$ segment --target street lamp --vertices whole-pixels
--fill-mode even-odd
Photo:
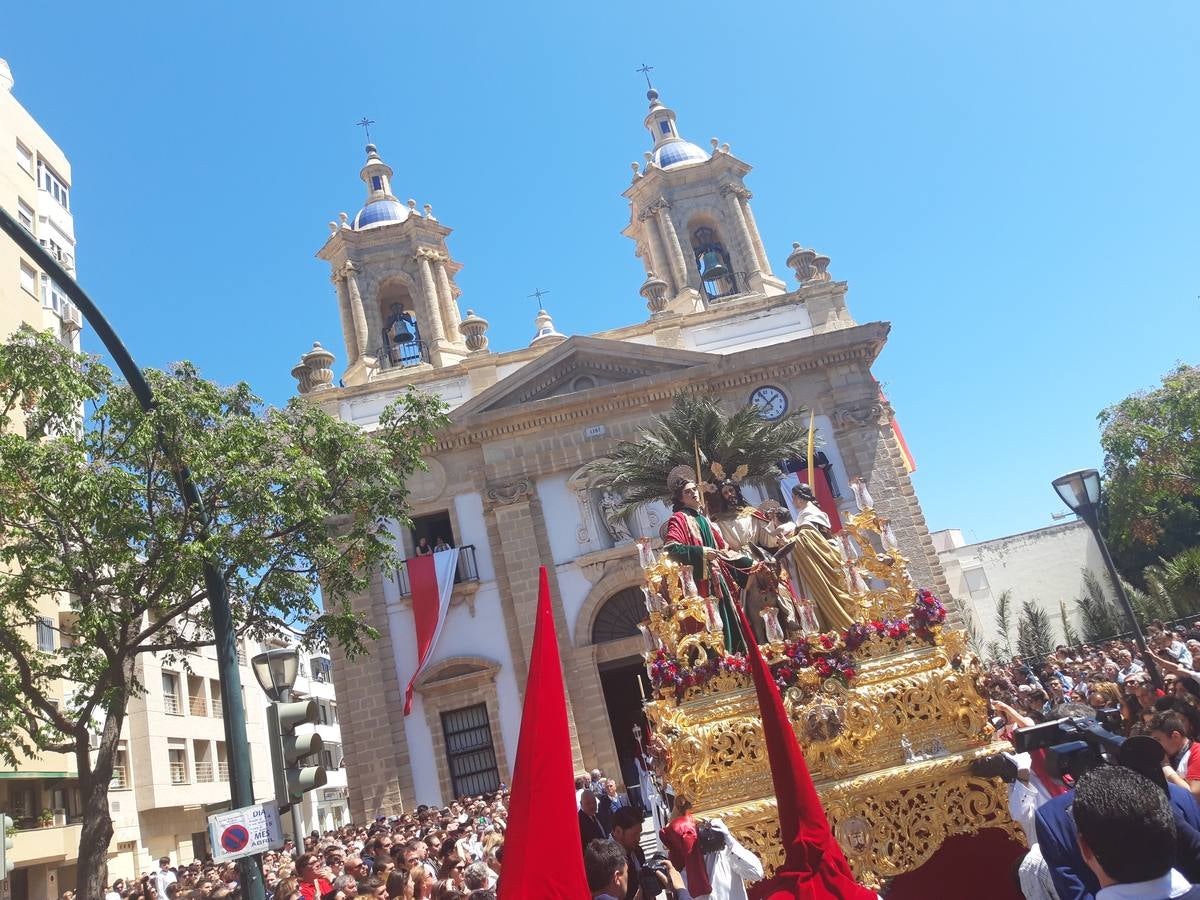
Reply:
[[[1132,627],[1136,642],[1145,660],[1147,671],[1156,687],[1162,687],[1161,676],[1147,645],[1143,632],[1134,612],[1099,526],[1098,507],[1101,495],[1101,485],[1099,473],[1094,468],[1070,473],[1053,480],[1052,484],[1058,494],[1071,511],[1077,514],[1089,527],[1098,546],[1119,602]]]
[[[255,676],[260,686],[270,699],[277,702],[289,699],[291,690],[295,683],[298,674],[299,660],[299,650],[295,647],[270,649],[251,658],[251,665]]]

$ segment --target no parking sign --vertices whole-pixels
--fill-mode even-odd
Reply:
[[[276,801],[268,801],[261,804],[211,815],[208,819],[208,835],[214,861],[223,862],[281,848],[284,843]]]

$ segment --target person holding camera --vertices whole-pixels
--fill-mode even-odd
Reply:
[[[625,847],[611,839],[595,839],[590,842],[585,853],[584,860],[588,886],[593,900],[625,900],[630,888],[629,869]],[[640,870],[640,883],[634,886],[634,897],[641,891],[641,900],[648,900],[666,889],[671,900],[693,900],[678,872],[668,859],[655,857]]]

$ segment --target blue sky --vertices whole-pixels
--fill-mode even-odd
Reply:
[[[829,254],[858,321],[890,320],[893,335],[877,366],[920,467],[914,479],[931,528],[958,527],[975,540],[1042,526],[1060,506],[1048,482],[1066,470],[1100,463],[1095,413],[1182,361],[1196,362],[1200,283],[1198,276],[1200,5],[1170,1],[1139,8],[1108,2],[614,4],[293,4],[65,4],[51,17],[32,3],[7,9],[1,53],[12,65],[18,95],[72,159],[80,277],[144,366],[190,357],[218,381],[247,380],[272,403],[291,394],[290,367],[314,339],[343,354],[328,268],[313,257],[337,214],[361,205],[362,132],[352,124],[366,114],[399,196],[432,205],[463,268],[461,304],[489,318],[494,350],[525,345],[533,333],[531,290],[540,286],[561,332],[584,333],[644,318],[640,264],[623,236],[630,163],[646,150],[644,82],[633,70],[645,60],[685,136],[704,147],[716,135],[750,165],[756,217],[777,274],[794,240]]]

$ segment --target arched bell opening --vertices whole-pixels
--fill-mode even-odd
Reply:
[[[744,273],[734,273],[732,266],[730,256],[716,228],[709,224],[698,224],[693,222],[690,231],[690,239],[696,265],[704,291],[709,300],[738,293],[739,287],[739,279],[745,279]]]
[[[381,344],[376,355],[382,369],[412,366],[429,361],[427,346],[423,339],[412,296],[407,286],[403,282],[394,279],[386,282],[381,286],[377,299],[379,319],[382,324]]]

